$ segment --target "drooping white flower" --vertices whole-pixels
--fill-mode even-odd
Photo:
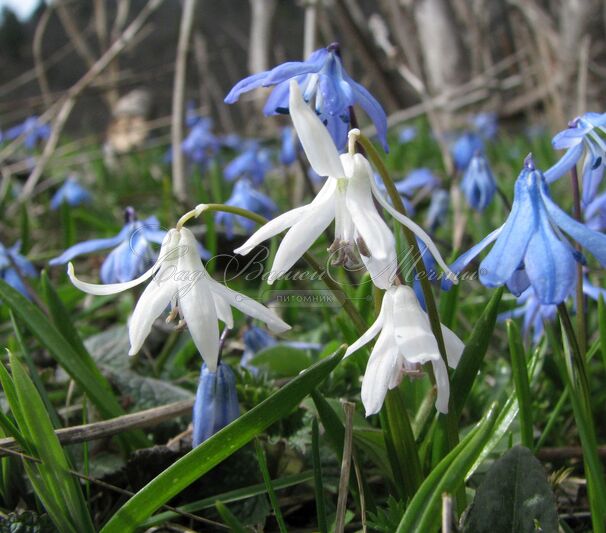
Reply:
[[[68,275],[73,284],[82,291],[96,295],[114,294],[131,288],[153,277],[137,302],[129,323],[130,355],[137,354],[151,330],[154,320],[171,304],[171,316],[179,315],[188,327],[196,346],[210,370],[216,372],[219,349],[219,332],[217,319],[223,321],[228,328],[233,328],[232,306],[244,313],[265,322],[272,331],[279,333],[291,328],[264,305],[217,282],[206,272],[198,253],[195,237],[188,228],[170,229],[164,238],[157,261],[149,270],[137,279],[123,283],[100,285],[83,282],[76,278],[72,262],[68,266]]]
[[[421,307],[413,290],[409,286],[400,285],[389,288],[385,293],[379,315],[370,327],[346,352],[346,357],[357,351],[377,335],[379,336],[371,353],[362,384],[361,397],[367,416],[379,412],[387,392],[398,385],[403,375],[417,373],[420,365],[431,361],[436,381],[437,390],[436,409],[442,413],[448,412],[449,392],[449,380],[446,366],[440,355],[437,342],[432,332],[428,317]],[[462,341],[449,329],[442,325],[442,332],[445,343],[448,365],[453,368],[457,366],[464,347]]]
[[[398,220],[414,232],[423,241],[445,271],[451,274],[431,239],[418,225],[396,211],[386,200],[376,185],[369,162],[360,154],[347,153],[340,156],[328,131],[317,116],[303,100],[297,83],[293,81],[290,87],[290,114],[300,140],[313,170],[320,176],[328,176],[325,184],[310,204],[290,210],[265,224],[234,252],[245,255],[262,242],[288,229],[277,251],[268,280],[269,285],[289,270],[333,220],[335,221],[335,241],[329,251],[339,250],[341,262],[347,263],[355,245],[376,286],[386,289],[393,283],[397,265],[395,241],[392,233],[375,208],[373,197]]]

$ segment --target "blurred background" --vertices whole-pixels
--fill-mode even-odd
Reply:
[[[254,132],[262,119],[254,106],[226,106],[221,102],[231,86],[247,74],[264,70],[286,60],[300,60],[310,51],[339,40],[345,65],[354,78],[370,89],[387,111],[392,126],[428,112],[434,131],[449,130],[464,122],[470,114],[490,109],[514,124],[541,117],[551,131],[559,131],[570,117],[582,111],[603,109],[606,71],[606,2],[598,0],[324,0],[295,1],[277,0],[199,0],[195,4],[192,38],[187,54],[186,99],[195,101],[203,113],[214,116],[218,131]],[[41,114],[94,65],[149,2],[143,0],[2,0],[0,34],[0,129],[34,114]],[[170,116],[182,2],[160,0],[135,37],[80,95],[65,127],[68,132],[105,137],[114,116],[139,113],[148,120]],[[152,135],[159,135],[170,122],[151,123]],[[120,99],[135,89],[137,97],[126,101]],[[263,103],[265,96],[260,91],[250,97]]]

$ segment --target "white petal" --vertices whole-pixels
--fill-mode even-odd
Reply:
[[[233,329],[234,325],[233,314],[229,302],[223,298],[223,297],[213,290],[213,284],[210,286],[213,299],[215,303],[215,307],[218,319],[224,322],[225,326],[230,329]]]
[[[437,392],[437,396],[435,405],[438,412],[445,414],[448,413],[449,396],[450,392],[448,371],[444,362],[440,357],[438,360],[432,361],[433,370],[436,381]]]
[[[178,233],[173,229],[168,232],[163,241],[158,258],[153,266],[141,276],[133,280],[127,282],[101,285],[81,281],[75,275],[73,264],[69,262],[67,273],[70,280],[74,286],[84,292],[95,295],[109,295],[118,293],[136,286],[151,278],[158,270],[163,262],[167,261],[174,252],[174,247],[178,239]]]
[[[399,353],[410,363],[420,363],[440,359],[440,355],[437,342],[433,333],[427,316],[421,307],[414,292],[410,287],[402,285],[396,288],[393,305],[394,313],[394,323],[395,339],[399,349]]]
[[[386,312],[386,310],[391,308],[391,298],[389,291],[385,293],[379,314],[374,322],[365,333],[349,346],[345,353],[344,358],[349,356],[357,351],[373,339],[381,330],[383,326]]]
[[[254,248],[264,241],[276,235],[289,228],[293,225],[310,209],[311,205],[306,205],[286,212],[273,219],[265,224],[260,228],[242,245],[238,248],[234,250],[235,254],[246,255]]]
[[[457,335],[444,325],[441,325],[442,334],[444,339],[445,346],[448,364],[451,368],[456,368],[463,352],[465,346],[461,339]]]
[[[377,341],[369,359],[363,380],[361,391],[361,398],[366,411],[366,416],[378,413],[382,405],[389,386],[393,379],[394,374],[399,373],[398,350],[393,337],[393,331],[384,327]]]
[[[439,265],[444,271],[452,282],[456,284],[459,280],[456,276],[448,267],[441,256],[439,251],[428,234],[417,224],[407,217],[403,215],[393,208],[382,195],[374,180],[370,180],[370,185],[374,196],[382,207],[390,213],[394,218],[407,227],[422,241],[426,244],[427,248],[434,257]]]
[[[301,94],[298,83],[292,79],[290,83],[289,107],[290,115],[299,138],[311,166],[318,175],[339,178],[345,176],[339,157],[338,151],[327,129],[315,113],[305,102]]]
[[[267,281],[270,285],[277,279],[282,276],[295,264],[333,220],[335,215],[335,203],[334,194],[319,201],[314,200],[310,205],[311,209],[287,232],[278,249]]]
[[[250,317],[258,319],[266,323],[269,329],[275,333],[281,333],[290,329],[291,327],[277,316],[274,312],[255,300],[247,296],[237,292],[213,280],[212,279],[210,287],[216,299],[218,297],[222,298],[231,305]]]
[[[377,211],[375,207],[370,187],[370,180],[375,178],[367,174],[370,169],[362,155],[356,154],[353,159],[354,166],[352,175],[348,182],[346,197],[347,208],[352,215],[356,231],[355,239],[361,238],[371,256],[366,256],[358,245],[360,255],[376,286],[383,289],[387,289],[392,285],[396,275],[397,267],[397,260],[394,235]]]
[[[154,321],[167,307],[177,291],[177,284],[174,278],[174,269],[170,273],[168,268],[162,268],[154,280],[151,281],[141,295],[136,305],[128,326],[130,345],[129,355],[134,355],[138,353],[151,330]]]
[[[219,333],[214,300],[210,288],[209,276],[204,268],[197,252],[196,239],[188,228],[181,228],[179,245],[182,252],[178,262],[178,289],[179,307],[187,324],[189,331],[196,346],[211,372],[215,372],[217,367],[219,347]]]

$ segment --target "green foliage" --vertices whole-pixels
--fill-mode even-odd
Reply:
[[[510,450],[492,465],[478,489],[463,529],[463,533],[533,533],[539,531],[558,531],[558,518],[554,495],[547,480],[543,466],[526,447],[516,446]]]

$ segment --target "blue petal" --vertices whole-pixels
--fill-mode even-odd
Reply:
[[[70,247],[59,256],[50,260],[49,265],[53,266],[67,263],[75,257],[84,254],[86,254],[114,247],[118,245],[128,236],[124,234],[124,229],[117,235],[115,237],[103,239],[96,239],[82,242]]]
[[[289,79],[276,86],[270,94],[264,106],[263,111],[266,116],[274,114],[281,114],[287,112],[289,108]]]
[[[523,292],[527,290],[530,285],[530,281],[526,272],[524,268],[518,268],[507,282],[507,286],[511,293],[516,296],[520,296]]]
[[[294,77],[319,72],[326,61],[327,61],[329,52],[325,49],[320,49],[313,53],[307,61],[303,62],[287,62],[280,65],[271,70],[264,84],[266,86],[275,85],[281,83]]]
[[[557,206],[546,193],[542,193],[542,199],[551,219],[553,220],[555,224],[582,246],[595,256],[602,266],[606,266],[606,235],[592,230],[585,225],[573,219]]]
[[[387,118],[385,112],[379,103],[366,88],[361,85],[350,78],[344,72],[344,78],[353,88],[356,101],[362,108],[370,118],[376,127],[378,136],[386,153],[389,152],[387,140]]]
[[[494,241],[497,239],[503,229],[503,225],[492,232],[483,239],[482,240],[460,256],[450,265],[450,270],[457,275],[464,271],[469,264],[487,247]],[[449,290],[452,285],[451,281],[446,278],[442,280],[442,290]]]
[[[268,75],[269,71],[254,74],[238,82],[230,91],[224,100],[225,103],[230,104],[234,103],[239,100],[240,95],[256,88],[263,86]]]
[[[31,297],[18,273],[12,268],[7,268],[2,275],[5,282],[26,297],[31,300]]]
[[[542,304],[558,304],[564,301],[570,294],[574,288],[576,276],[576,267],[570,248],[560,240],[553,230],[546,212],[542,210],[539,213],[539,224],[529,243],[524,260],[526,272],[537,297]]]
[[[559,178],[566,173],[571,170],[574,165],[578,162],[583,152],[583,143],[576,145],[569,149],[567,151],[554,166],[544,172],[544,176],[547,182],[551,183]]]
[[[512,210],[505,223],[502,230],[493,247],[480,266],[480,282],[489,287],[501,286],[509,280],[522,261],[529,242],[536,229],[538,221],[537,216],[538,204],[540,200],[537,192],[532,197],[526,181],[527,172],[523,170],[516,183],[514,199]]]

